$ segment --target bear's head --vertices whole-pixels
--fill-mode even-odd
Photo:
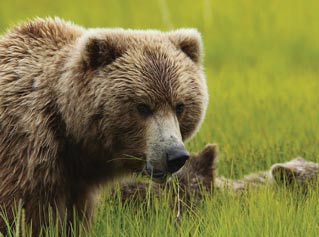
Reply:
[[[151,30],[93,29],[85,32],[80,38],[71,53],[72,57],[68,66],[70,68],[73,82],[69,89],[75,90],[76,103],[70,111],[75,114],[70,118],[77,116],[80,123],[75,124],[73,118],[69,122],[73,136],[85,140],[83,143],[89,144],[98,150],[102,148],[114,160],[122,160],[121,168],[138,169],[137,164],[144,164],[148,173],[157,181],[164,181],[167,175],[173,173],[181,168],[189,156],[184,144],[197,130],[204,117],[208,101],[207,89],[202,64],[202,43],[200,34],[195,29],[181,29],[169,32],[163,32]]]
[[[200,197],[202,193],[203,189],[207,191],[212,191],[214,187],[218,158],[218,149],[216,144],[207,144],[203,150],[199,153],[191,157],[189,161],[186,162],[185,166],[176,173],[177,180],[181,187],[183,192],[189,195],[194,195]]]
[[[277,163],[272,166],[270,170],[270,181],[275,183],[279,185],[285,185],[288,187],[301,186],[306,185],[312,182],[318,181],[319,168],[319,164],[308,161],[300,157],[299,157],[284,163]]]

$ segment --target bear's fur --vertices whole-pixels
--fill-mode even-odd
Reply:
[[[136,170],[140,170],[147,162],[154,170],[160,169],[165,177],[167,170],[165,165],[167,149],[174,146],[183,147],[183,142],[195,133],[203,119],[206,110],[208,98],[206,84],[202,67],[202,48],[201,37],[196,30],[184,29],[168,32],[163,32],[152,30],[88,29],[61,20],[48,18],[35,20],[15,26],[0,38],[0,205],[7,213],[9,221],[13,221],[11,209],[19,200],[25,210],[27,222],[31,223],[35,234],[47,218],[47,210],[50,205],[56,216],[71,218],[73,206],[81,217],[91,216],[100,185]],[[0,230],[4,232],[4,221],[0,217]]]

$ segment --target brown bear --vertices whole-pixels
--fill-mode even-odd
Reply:
[[[173,179],[168,180],[166,183],[157,183],[146,181],[141,178],[131,179],[128,181],[122,181],[112,187],[112,196],[120,195],[121,201],[124,203],[129,202],[144,203],[148,200],[147,196],[160,198],[162,194],[166,195],[165,193],[172,192],[169,194],[173,195],[173,198],[177,196],[177,187],[179,197],[185,204],[192,198],[194,202],[200,200],[205,191],[211,192],[214,188],[214,180],[215,180],[218,157],[217,156],[217,144],[208,144],[202,151],[197,154],[193,154],[181,169],[173,175]]]
[[[215,179],[215,184],[217,188],[222,189],[232,190],[239,194],[253,187],[257,187],[263,185],[268,184],[272,186],[282,186],[284,185],[288,188],[300,188],[305,190],[309,185],[314,184],[318,181],[319,175],[319,164],[314,162],[308,161],[300,157],[291,160],[283,163],[277,163],[273,164],[269,170],[259,172],[244,176],[243,178],[238,180],[228,179],[220,176]]]
[[[112,188],[112,194],[116,195],[120,194],[122,202],[134,202],[145,203],[148,196],[153,197],[160,197],[169,193],[176,197],[177,195],[177,184],[179,187],[179,197],[185,204],[191,199],[196,202],[202,199],[203,191],[208,191],[211,195],[215,189],[223,191],[230,191],[239,195],[248,190],[268,184],[274,187],[285,185],[289,188],[298,188],[314,184],[319,181],[319,163],[308,161],[300,157],[296,158],[284,163],[274,163],[269,170],[254,173],[245,176],[241,179],[230,179],[217,175],[217,166],[218,158],[217,145],[208,143],[202,151],[197,154],[192,156],[179,171],[174,174],[175,180],[169,180],[166,184],[151,183],[140,180],[123,181]]]
[[[157,183],[146,181],[141,177],[127,181],[123,181],[113,186],[111,194],[114,198],[120,198],[123,204],[134,205],[145,207],[156,198],[165,202],[169,201],[170,204],[173,210],[176,210],[176,217],[175,221],[180,221],[180,216],[183,211],[195,206],[198,202],[202,201],[204,194],[213,194],[217,160],[217,145],[208,143],[202,151],[197,154],[193,154],[190,158],[180,170],[174,174],[172,178],[165,183]]]
[[[38,19],[15,26],[0,38],[0,205],[6,212],[11,223],[13,214],[11,210],[15,203],[20,201],[25,210],[27,223],[31,223],[36,234],[41,225],[46,223],[48,207],[51,207],[55,216],[71,218],[73,207],[83,219],[91,215],[100,186],[145,166],[148,173],[154,180],[164,181],[169,174],[173,173],[183,166],[189,155],[184,146],[184,142],[194,134],[203,120],[208,101],[207,89],[202,64],[202,42],[200,34],[195,29],[180,29],[168,32],[152,30],[87,29],[59,19]],[[4,221],[0,217],[0,230],[4,231]]]

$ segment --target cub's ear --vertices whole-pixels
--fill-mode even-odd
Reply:
[[[100,36],[97,32],[97,34],[91,34],[82,36],[79,43],[78,48],[80,55],[82,63],[85,69],[96,69],[112,63],[113,62],[124,53],[123,46],[119,43],[118,39],[110,34],[104,34]]]
[[[271,170],[271,174],[275,182],[280,185],[291,185],[295,180],[295,175],[292,169],[289,168],[279,164],[276,164],[272,166]]]
[[[218,158],[218,149],[216,144],[207,144],[204,148],[199,154],[199,156],[203,161],[208,162],[205,164],[210,164],[210,166],[214,165],[217,162]]]
[[[209,144],[205,146],[205,148],[193,159],[192,160],[194,169],[196,170],[198,174],[204,175],[204,176],[215,172],[217,164],[218,156],[218,149],[216,144]]]
[[[192,61],[198,64],[201,63],[202,59],[202,39],[200,33],[195,29],[180,29],[173,31],[169,32],[169,38],[174,45],[178,48],[182,50]]]

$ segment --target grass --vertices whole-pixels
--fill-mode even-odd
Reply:
[[[205,48],[205,65],[210,95],[210,102],[205,121],[200,131],[187,145],[190,151],[199,151],[207,143],[217,142],[220,147],[219,173],[227,177],[238,178],[250,172],[268,168],[272,163],[285,161],[297,156],[302,156],[309,160],[319,162],[319,2],[315,0],[283,0],[279,1],[227,0],[172,1],[162,0],[154,1],[130,0],[110,1],[94,0],[88,1],[80,0],[76,2],[58,0],[52,1],[32,0],[28,1],[18,0],[14,1],[2,0],[0,4],[0,32],[4,32],[6,28],[19,21],[38,16],[56,15],[88,27],[158,28],[164,30],[180,27],[196,27],[202,32]],[[265,188],[239,199],[227,193],[216,193],[212,196],[208,196],[192,213],[184,213],[178,226],[174,222],[176,209],[172,211],[169,201],[156,201],[148,208],[134,208],[129,205],[123,205],[116,199],[107,197],[101,202],[98,215],[89,233],[82,233],[83,236],[250,236],[318,236],[319,228],[318,188],[314,187],[306,196],[290,193],[285,190],[272,190]],[[46,236],[55,236],[54,226]]]

